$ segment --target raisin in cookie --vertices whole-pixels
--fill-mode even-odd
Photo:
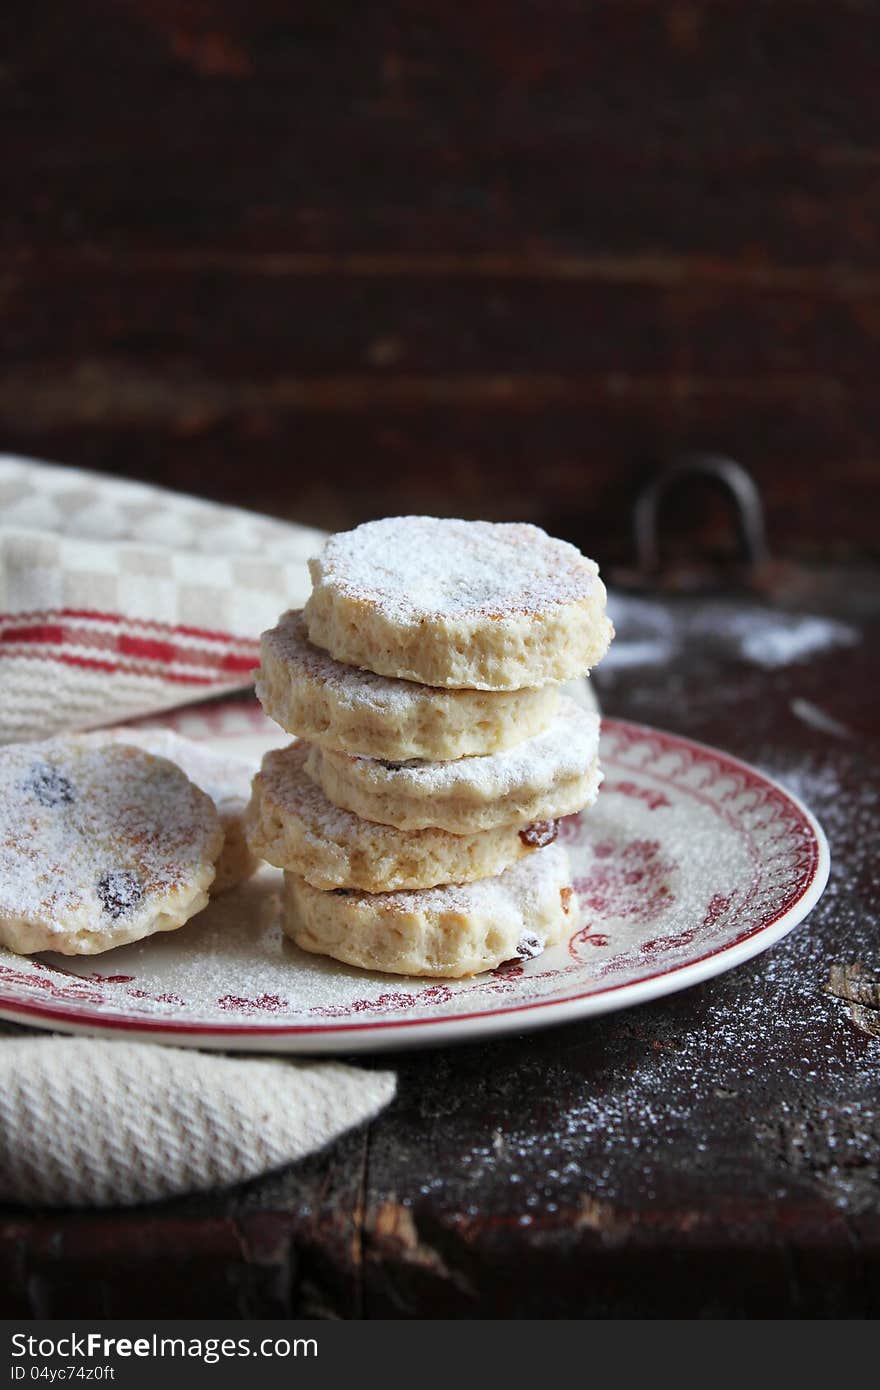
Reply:
[[[134,747],[60,738],[40,744],[10,745],[0,749],[0,943],[20,953],[55,951],[64,954],[92,954],[160,932],[178,928],[206,905],[224,835],[213,803],[175,764]]]
[[[495,877],[472,883],[437,887],[419,891],[369,894],[344,891],[320,892],[296,874],[286,873],[282,924],[285,932],[300,948],[370,970],[413,976],[457,978],[495,968],[504,961],[533,957],[561,939],[574,923],[575,904],[567,856],[559,845],[550,845]]]
[[[330,537],[317,558],[309,561],[314,589],[304,609],[310,640],[341,661],[386,675],[438,687],[507,691],[580,677],[602,658],[614,632],[605,611],[605,591],[594,562],[567,543],[554,539],[534,525],[451,520],[415,516],[382,519]]]
[[[317,889],[354,888],[370,893],[429,887],[446,882],[463,882],[491,876],[556,838],[556,821],[506,827],[470,835],[454,835],[435,827],[411,832],[368,821],[333,805],[304,772],[310,745],[298,742],[286,748],[267,752],[253,786],[252,800],[246,818],[247,837],[254,852],[276,866],[291,870]]]

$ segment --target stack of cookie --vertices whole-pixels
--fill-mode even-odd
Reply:
[[[254,783],[245,825],[252,851],[285,870],[284,928],[300,947],[371,970],[457,978],[518,957],[534,956],[560,937],[572,916],[572,891],[566,854],[555,842],[558,819],[591,804],[599,788],[598,716],[560,693],[560,683],[585,674],[604,654],[612,634],[596,564],[534,526],[404,517],[370,523],[330,538],[311,568],[314,589],[304,610],[287,613],[263,638],[257,692],[268,715],[299,740],[267,755]]]

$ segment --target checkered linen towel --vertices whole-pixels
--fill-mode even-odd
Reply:
[[[259,657],[258,634],[285,609],[302,605],[311,590],[306,560],[320,548],[321,532],[141,484],[0,454],[0,742],[41,737],[60,730],[109,724],[247,686]]]
[[[283,609],[303,603],[310,589],[306,560],[319,548],[322,533],[138,484],[0,455],[0,743],[124,720],[248,685],[259,658],[258,635]],[[395,1094],[395,1075],[332,1063],[312,1064],[273,1058],[235,1058],[149,1044],[39,1035],[0,1023],[0,1202],[58,1206],[119,1206],[214,1188],[256,1177],[320,1147],[379,1112]]]

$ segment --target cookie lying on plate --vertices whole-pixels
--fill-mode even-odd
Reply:
[[[330,537],[317,557],[309,561],[314,588],[304,610],[310,640],[340,661],[431,686],[488,690],[515,690],[580,677],[603,657],[614,631],[605,612],[605,592],[596,564],[568,543],[552,538],[537,526],[407,516],[371,522]]]
[[[306,771],[334,804],[368,820],[411,831],[435,825],[458,836],[531,821],[560,818],[593,803],[601,781],[598,759],[599,716],[562,696],[558,714],[549,728],[512,748],[496,754],[439,762],[388,762],[311,747],[306,760]]]
[[[247,879],[257,870],[258,862],[248,846],[242,820],[249,800],[253,770],[251,764],[244,759],[218,753],[194,740],[183,737],[171,730],[156,728],[122,727],[74,737],[99,744],[110,742],[131,744],[177,764],[190,780],[210,797],[216,807],[224,834],[224,842],[215,866],[216,874],[209,890],[213,898]]]
[[[449,759],[496,752],[519,743],[546,728],[557,712],[559,697],[557,686],[500,692],[442,689],[377,674],[337,661],[327,652],[309,642],[303,612],[296,610],[284,614],[277,625],[261,635],[261,664],[256,683],[257,694],[267,715],[287,731],[330,749],[382,759]]]
[[[129,745],[61,738],[45,742],[0,747],[0,943],[20,953],[55,951],[64,954],[92,954],[160,932],[177,929],[206,905],[224,835],[214,803],[173,763]]]
[[[534,957],[561,938],[573,918],[574,900],[567,855],[558,845],[549,845],[497,876],[476,882],[408,892],[369,894],[340,890],[325,893],[310,886],[302,877],[286,872],[282,923],[285,933],[305,951],[328,955],[353,966],[396,974],[456,978],[492,969],[506,961]]]
[[[350,888],[372,893],[431,887],[446,882],[465,882],[494,875],[556,838],[556,821],[521,826],[506,826],[469,835],[458,835],[433,827],[411,832],[365,820],[332,804],[305,772],[310,745],[299,743],[267,753],[255,781],[246,820],[247,837],[254,852],[274,865],[294,872],[316,889]]]

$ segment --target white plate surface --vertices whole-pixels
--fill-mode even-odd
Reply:
[[[372,1051],[451,1042],[548,1025],[621,1009],[686,987],[732,968],[774,944],[805,917],[825,887],[830,863],[825,835],[811,814],[790,794],[756,770],[716,750],[658,730],[607,719],[603,723],[602,758],[606,779],[595,808],[561,825],[579,899],[579,914],[569,939],[537,959],[456,983],[374,975],[303,953],[283,937],[278,924],[279,872],[266,867],[249,883],[221,897],[182,929],[92,958],[18,957],[0,949],[0,1018],[67,1032],[119,1036],[206,1048],[299,1053]],[[264,746],[285,740],[253,707],[239,703],[162,720],[184,733],[257,759]]]

